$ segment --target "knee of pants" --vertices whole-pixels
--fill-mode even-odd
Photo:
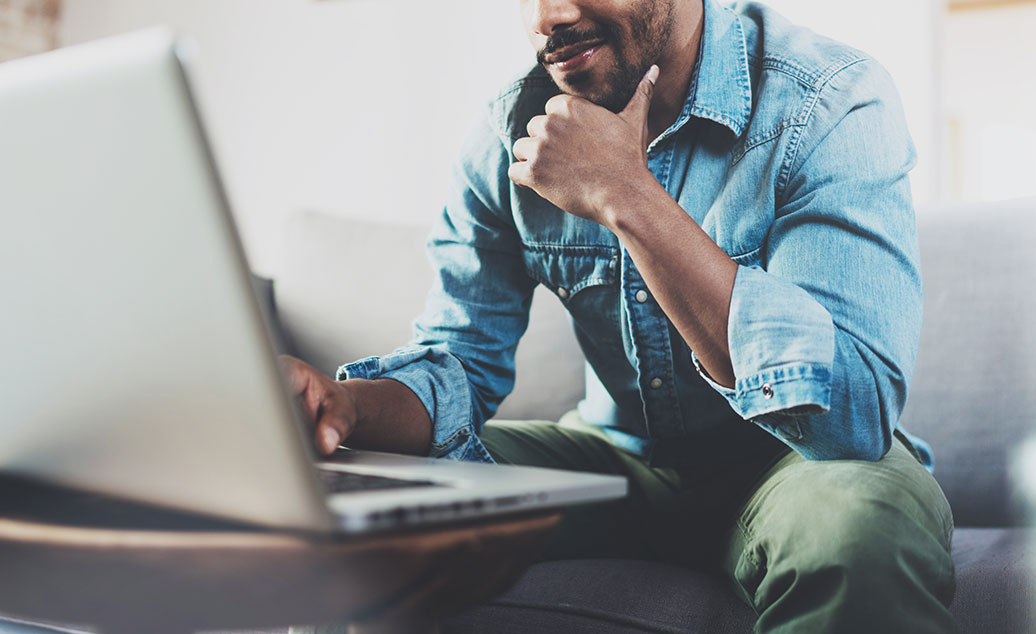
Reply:
[[[745,589],[763,603],[773,600],[793,583],[817,592],[844,593],[847,601],[861,600],[868,602],[892,600],[906,592],[921,590],[947,605],[954,595],[953,566],[949,551],[952,526],[944,499],[936,486],[932,496],[885,479],[881,473],[856,472],[850,464],[841,475],[812,479],[810,484],[774,491],[772,497],[742,515],[740,527],[746,537],[739,575]]]

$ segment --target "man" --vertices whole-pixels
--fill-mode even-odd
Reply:
[[[759,615],[758,630],[766,632],[947,632],[955,626],[946,608],[953,594],[950,510],[917,449],[895,428],[905,400],[919,336],[921,300],[917,247],[907,176],[915,158],[894,88],[884,70],[858,52],[793,26],[760,4],[728,9],[708,0],[521,0],[522,14],[540,65],[501,93],[467,140],[447,206],[428,246],[438,277],[412,346],[344,367],[336,383],[292,358],[284,363],[314,427],[318,448],[328,454],[341,444],[472,460],[492,460],[625,474],[631,480],[628,500],[570,512],[548,555],[645,557],[722,571]],[[513,356],[536,284],[550,287],[568,308],[592,372],[586,400],[560,422],[486,422],[513,385]]]

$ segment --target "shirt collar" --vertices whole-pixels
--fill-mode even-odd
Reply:
[[[737,136],[741,136],[747,126],[751,112],[752,92],[745,36],[740,16],[729,8],[721,5],[715,0],[704,0],[704,26],[698,60],[693,74],[687,103],[675,128],[680,126],[691,116],[712,120],[728,128]]]

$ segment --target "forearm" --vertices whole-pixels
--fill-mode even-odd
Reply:
[[[624,110],[616,114],[580,98],[562,94],[551,98],[545,105],[545,114],[532,118],[527,125],[529,136],[517,140],[511,148],[516,159],[507,172],[514,184],[529,188],[567,213],[596,222],[615,233],[628,251],[655,299],[714,380],[724,385],[734,385],[727,333],[730,299],[738,267],[670,196],[650,171],[646,152],[651,138],[649,115],[658,67],[652,65]]]
[[[735,378],[731,363],[727,332],[731,296],[738,267],[651,176],[627,187],[622,196],[610,202],[605,216],[606,222],[628,251],[656,301],[713,379],[722,386],[734,386]]]
[[[432,434],[432,422],[422,402],[412,390],[400,382],[390,379],[350,379],[342,382],[352,393],[356,407],[356,426],[344,443],[353,448],[419,455],[428,455]]]

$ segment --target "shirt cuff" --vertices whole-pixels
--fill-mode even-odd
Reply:
[[[380,357],[371,357],[338,367],[336,380],[355,379],[391,379],[399,382],[411,389],[423,404],[433,424],[430,456],[465,461],[493,463],[493,459],[479,439],[473,424],[471,401],[468,390],[457,387],[467,385],[467,377],[460,362],[451,354],[437,347],[409,346]]]
[[[707,373],[692,351],[692,360],[699,373],[709,385],[724,397],[739,416],[762,424],[764,420],[774,421],[783,416],[815,415],[827,412],[831,405],[831,376],[834,353],[834,327],[829,312],[801,288],[755,267],[740,266],[738,270],[732,295],[728,327],[728,344],[736,382],[733,389],[718,384]]]

